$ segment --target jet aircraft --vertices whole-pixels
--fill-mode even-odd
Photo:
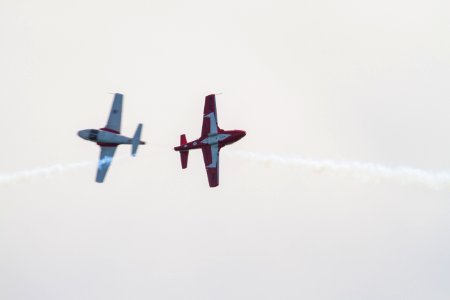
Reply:
[[[216,102],[215,94],[206,96],[205,101],[201,137],[193,141],[188,143],[185,134],[180,135],[180,146],[174,147],[174,151],[180,151],[181,163],[183,169],[187,168],[189,150],[198,149],[202,149],[204,161],[210,187],[217,187],[219,184],[219,153],[222,148],[239,140],[245,136],[247,132],[240,130],[223,130],[219,128],[217,119]]]
[[[78,135],[82,138],[89,141],[97,143],[101,147],[100,158],[99,160],[96,178],[96,182],[101,183],[103,182],[118,145],[125,144],[132,144],[132,156],[135,156],[139,145],[143,145],[146,143],[140,140],[142,129],[142,124],[139,124],[132,139],[122,135],[120,135],[123,98],[123,94],[115,93],[113,103],[107,124],[105,127],[98,130],[94,129],[79,130]]]

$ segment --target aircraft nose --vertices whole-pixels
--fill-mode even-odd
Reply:
[[[82,130],[78,131],[78,136],[84,139],[87,139],[88,138],[88,134],[86,130]]]
[[[246,131],[241,131],[240,136],[241,134],[241,138],[245,137],[246,135]]]

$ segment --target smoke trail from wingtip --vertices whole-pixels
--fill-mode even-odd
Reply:
[[[98,165],[101,169],[106,165],[111,163],[112,159],[111,157],[106,157],[101,160],[97,161],[87,161],[75,163],[63,164],[56,164],[52,166],[45,167],[19,171],[8,173],[0,173],[0,185],[7,185],[22,181],[30,180],[36,178],[47,178],[52,176],[61,175],[65,173],[86,167]]]
[[[57,164],[52,166],[19,171],[8,173],[0,173],[0,185],[6,185],[21,181],[24,181],[39,177],[48,177],[65,173],[73,170],[82,168],[93,164],[93,162],[78,162],[80,163],[64,164]]]
[[[434,189],[450,188],[450,171],[434,172],[416,168],[408,167],[395,167],[383,165],[375,163],[351,161],[319,160],[305,158],[284,156],[240,151],[233,151],[228,154],[247,160],[269,164],[271,163],[306,168],[318,172],[328,173],[338,175],[343,175],[353,177],[363,181],[390,181],[405,184],[419,184]]]

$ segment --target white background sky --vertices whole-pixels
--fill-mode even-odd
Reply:
[[[0,126],[2,134],[1,173],[57,164],[97,159],[98,147],[76,137],[78,129],[103,127],[106,121],[114,91],[125,93],[123,132],[131,136],[138,122],[144,122],[143,139],[148,142],[136,159],[128,158],[130,148],[122,145],[117,154],[128,157],[114,161],[104,185],[95,184],[95,166],[51,178],[28,181],[0,187],[0,300],[70,299],[450,299],[450,191],[389,182],[365,183],[349,178],[275,165],[263,165],[221,155],[221,187],[209,190],[200,151],[191,152],[188,170],[181,172],[178,154],[172,150],[183,132],[192,140],[200,134],[204,95],[224,91],[218,98],[219,123],[225,129],[245,129],[247,137],[223,151],[240,150],[317,158],[370,161],[391,165],[407,165],[432,170],[450,170],[450,4],[446,1],[350,1],[60,1],[0,1]]]

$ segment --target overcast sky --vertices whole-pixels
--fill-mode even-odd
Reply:
[[[42,1],[0,0],[0,121],[1,137],[0,173],[98,159],[99,147],[78,138],[77,130],[105,126],[114,91],[124,93],[123,134],[132,135],[138,122],[144,123],[143,140],[147,141],[135,158],[129,157],[130,147],[121,145],[104,184],[95,183],[95,165],[48,178],[41,178],[0,186],[0,300],[183,299],[341,299],[345,300],[418,299],[448,300],[450,296],[450,191],[388,181],[365,182],[349,177],[275,164],[261,164],[224,154],[235,150],[319,159],[354,160],[396,166],[410,166],[433,171],[450,170],[450,3],[444,0],[240,1]],[[247,137],[221,151],[221,186],[209,189],[200,150],[191,152],[188,170],[181,170],[179,156],[172,150],[184,132],[191,141],[200,135],[204,96],[221,91],[217,99],[219,124],[224,129],[246,129]]]

